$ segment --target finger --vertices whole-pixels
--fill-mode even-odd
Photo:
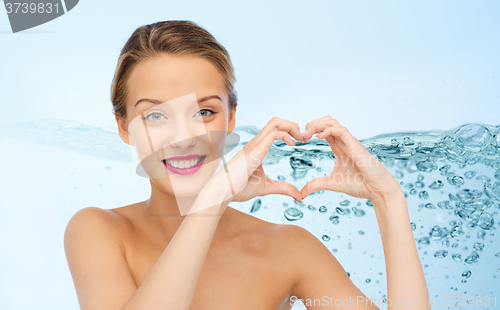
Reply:
[[[282,119],[277,117],[273,117],[263,129],[259,132],[257,140],[259,140],[269,132],[276,130],[283,131],[287,132],[298,141],[300,141],[304,138],[302,134],[297,123]]]
[[[300,128],[298,124],[298,123],[291,121],[287,120],[283,120],[290,123],[300,134],[299,138],[303,139],[301,138],[303,137],[302,135],[302,131],[301,133]]]
[[[299,202],[303,201],[302,200],[302,196],[301,194],[296,187],[289,183],[284,181],[279,181],[271,179],[267,177],[266,178],[266,184],[263,196],[271,194],[278,194],[290,196]]]
[[[354,137],[347,129],[346,127],[342,126],[335,126],[327,127],[323,130],[322,124],[318,124],[318,129],[320,131],[316,137],[320,140],[329,136],[335,136],[336,140],[340,140],[345,146],[343,149],[345,153],[351,155],[360,154],[368,152],[365,147],[361,144],[359,140]],[[338,146],[341,146],[340,142]]]
[[[274,141],[281,140],[287,144],[288,145],[292,146],[296,144],[291,138],[288,132],[280,131],[276,131],[269,133],[261,142],[270,147],[274,142]]]
[[[248,175],[252,174],[265,158],[269,152],[269,150],[274,141],[281,140],[292,147],[295,143],[290,137],[288,132],[278,131],[270,131],[257,143],[247,143],[240,152],[244,152],[243,153],[245,157]]]
[[[319,178],[316,178],[309,182],[302,188],[300,192],[302,196],[302,199],[306,198],[308,195],[314,192],[324,190],[331,190],[330,178],[328,177],[323,177]]]
[[[330,146],[336,159],[339,157],[345,157],[346,155],[345,151],[342,149],[346,149],[346,147],[344,143],[339,139],[331,135],[324,138],[326,139]]]
[[[320,118],[312,121],[306,124],[305,129],[307,130],[313,125],[320,122],[329,121],[334,121],[338,123],[337,121],[330,116],[328,115],[325,116]]]
[[[306,131],[302,134],[304,134],[304,138],[305,140],[309,140],[314,134],[324,130],[326,128],[330,126],[342,126],[336,120],[329,118],[327,119],[323,119],[317,120],[306,125]]]
[[[331,116],[327,115],[326,116],[319,118],[310,122],[306,124],[306,129],[313,124],[317,122],[325,121],[326,120],[332,120]]]

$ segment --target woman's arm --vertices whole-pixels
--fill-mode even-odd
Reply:
[[[377,219],[382,241],[384,252],[387,274],[387,290],[388,306],[392,301],[392,305],[387,308],[397,307],[399,304],[406,309],[431,309],[429,301],[429,295],[426,282],[417,249],[415,243],[411,227],[405,196],[399,187],[395,188],[392,195],[383,196],[376,200],[372,200],[373,206]]]
[[[328,176],[315,179],[305,185],[301,190],[303,198],[318,190],[328,190],[345,193],[356,198],[363,198],[371,200],[374,206],[383,244],[386,262],[388,287],[388,308],[401,306],[407,309],[430,309],[428,292],[423,271],[413,237],[405,198],[397,181],[383,165],[343,126],[329,116],[325,116],[306,125],[307,130],[304,134],[305,143],[316,133],[319,139],[326,138],[334,154],[335,164],[332,172]],[[315,252],[324,252],[321,256],[324,266],[334,275],[339,277],[340,282],[345,283],[347,288],[340,287],[330,284],[330,292],[343,298],[348,297],[350,293],[356,298],[361,293],[350,284],[350,280],[339,272],[340,268],[335,259],[327,258],[326,252],[318,248]],[[317,293],[298,282],[297,287],[302,288],[300,292],[304,296]],[[307,281],[307,275],[300,275],[299,281]],[[320,278],[319,272],[315,271],[315,279]],[[367,304],[358,307],[367,308]]]
[[[293,288],[290,305],[305,305],[308,310],[327,309],[335,307],[342,307],[357,309],[380,309],[376,306],[381,304],[381,300],[370,300],[357,288],[333,254],[314,236],[304,229],[297,226],[290,226],[288,233],[287,243],[292,250],[295,257],[294,264],[296,268],[296,282]],[[388,309],[399,307],[406,309],[432,309],[429,305],[429,297],[426,282],[413,237],[405,198],[400,188],[395,188],[392,195],[372,201],[381,234],[387,273],[387,301]]]
[[[225,201],[221,203],[194,213],[187,214],[174,236],[139,288],[122,310],[146,309],[150,310],[161,309],[189,309],[204,262],[221,216],[229,202]],[[204,199],[196,199],[202,203]]]

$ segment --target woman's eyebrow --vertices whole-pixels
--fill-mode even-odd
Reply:
[[[160,104],[164,102],[159,100],[154,99],[142,98],[137,101],[135,105],[136,106],[140,103],[145,101],[150,102],[154,104]],[[212,99],[219,99],[221,102],[222,100],[219,96],[215,95],[209,95],[211,96],[206,96],[202,98],[198,99],[198,103],[199,103]]]

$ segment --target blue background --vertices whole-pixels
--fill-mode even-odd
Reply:
[[[447,130],[464,123],[479,122],[492,125],[500,125],[500,1],[300,1],[110,1],[82,1],[72,10],[56,20],[16,34],[11,33],[7,12],[0,13],[1,103],[0,126],[50,117],[75,121],[97,127],[116,128],[109,97],[110,87],[120,50],[132,32],[141,25],[163,20],[176,19],[192,20],[212,33],[228,49],[235,68],[238,102],[237,125],[253,125],[261,128],[274,116],[296,121],[302,128],[310,121],[328,114],[337,120],[360,140],[382,133],[438,129]],[[4,140],[1,152],[4,167],[0,187],[0,309],[78,309],[77,299],[64,255],[62,236],[65,224],[78,209],[92,205],[106,208],[117,207],[147,198],[148,183],[144,182],[141,188],[122,184],[102,188],[102,184],[113,183],[117,176],[96,175],[92,165],[72,153],[52,153],[51,149]],[[82,177],[75,184],[61,181],[69,170]],[[44,155],[58,164],[52,165],[39,161]],[[11,167],[24,166],[24,174]]]

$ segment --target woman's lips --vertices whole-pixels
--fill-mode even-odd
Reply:
[[[195,155],[191,155],[184,157],[180,156],[172,157],[168,159],[163,159],[162,161],[166,168],[176,174],[183,175],[193,174],[199,170],[203,164],[206,157],[206,155],[197,156]],[[184,168],[189,165],[191,167]],[[177,158],[183,158],[181,159],[175,159]],[[188,158],[188,160],[185,159]]]
[[[165,159],[168,160],[189,160],[195,158],[201,157],[205,155],[199,154],[189,154],[191,155],[181,156],[175,156]]]

